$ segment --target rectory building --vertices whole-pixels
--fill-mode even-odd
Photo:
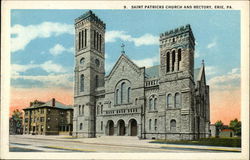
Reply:
[[[72,135],[73,125],[73,107],[71,106],[65,105],[57,101],[53,98],[51,100],[47,102],[43,102],[36,100],[34,102],[30,102],[30,106],[24,109],[23,130],[23,134],[42,135]]]

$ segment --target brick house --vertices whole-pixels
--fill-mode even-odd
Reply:
[[[57,101],[54,98],[47,102],[43,102],[36,100],[34,102],[30,102],[30,106],[24,109],[23,128],[23,134],[44,135],[57,135],[61,134],[70,135],[72,134],[73,126],[72,127],[73,115],[73,109],[71,106],[65,105]]]

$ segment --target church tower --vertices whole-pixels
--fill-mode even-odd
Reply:
[[[73,136],[80,137],[95,137],[95,119],[96,91],[98,87],[104,87],[104,78],[105,72],[104,68],[105,64],[105,50],[104,45],[105,39],[105,23],[98,18],[92,11],[89,11],[84,14],[76,19],[75,20],[75,67],[74,74],[75,72],[74,81],[74,101]]]
[[[194,99],[195,84],[194,73],[194,60],[195,40],[190,25],[186,25],[164,33],[160,34],[160,73],[159,90],[162,96],[161,102],[164,106],[166,123],[165,132],[173,135],[173,139],[178,139],[177,135],[171,133],[185,133],[181,139],[194,139],[195,132],[194,123],[194,112],[195,108]]]
[[[160,35],[160,53],[161,67],[160,72],[162,76],[173,73],[174,72],[185,71],[191,73],[193,76],[194,64],[194,60],[195,40],[190,25],[186,25],[179,28],[174,29],[176,30],[171,30]]]

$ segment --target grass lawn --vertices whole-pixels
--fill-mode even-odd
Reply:
[[[237,137],[233,138],[203,138],[195,141],[185,140],[174,141],[166,140],[156,140],[149,143],[154,143],[171,144],[183,144],[198,145],[202,145],[215,146],[232,147],[241,147],[241,138]]]

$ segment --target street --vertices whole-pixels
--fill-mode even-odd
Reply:
[[[173,153],[180,152],[184,153],[203,152],[240,152],[241,148],[224,147],[206,146],[183,145],[169,144],[164,144],[148,143],[153,140],[140,140],[136,137],[120,136],[106,136],[95,138],[74,138],[70,136],[53,136],[31,135],[10,135],[10,152],[97,152],[128,153],[133,152],[131,153],[150,152],[175,152]]]

